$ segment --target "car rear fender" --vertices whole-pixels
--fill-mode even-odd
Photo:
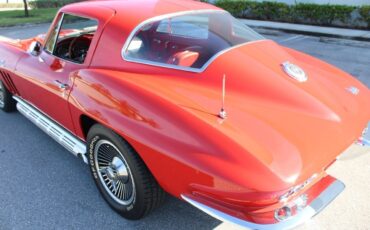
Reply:
[[[182,107],[156,94],[154,89],[150,91],[125,78],[125,75],[130,75],[132,80],[133,73],[119,73],[121,72],[93,69],[79,71],[74,77],[74,85],[70,95],[71,113],[78,135],[81,139],[85,138],[80,122],[80,116],[86,115],[116,132],[128,141],[137,151],[157,180],[166,191],[178,197],[185,191],[189,191],[193,188],[203,188],[208,191],[217,190],[223,192],[231,183],[236,190],[251,188],[256,188],[255,182],[262,186],[261,178],[270,178],[269,188],[263,188],[271,191],[275,188],[290,187],[281,181],[260,162],[259,162],[249,154],[240,155],[246,151],[241,146],[237,146],[234,141],[224,136],[211,126],[195,116]],[[246,168],[240,162],[249,161],[250,167]],[[245,171],[259,172],[248,175]],[[136,75],[138,79],[146,76]],[[247,174],[241,178],[239,174]],[[233,153],[229,156],[230,148]]]

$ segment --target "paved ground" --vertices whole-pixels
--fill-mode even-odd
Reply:
[[[189,205],[174,198],[169,198],[164,206],[148,217],[141,221],[133,222],[122,219],[107,206],[100,196],[90,176],[88,167],[79,161],[18,113],[5,114],[0,111],[0,230],[17,229],[175,229],[238,229],[222,223],[202,213]],[[347,186],[346,191],[316,218],[298,229],[370,229],[370,203],[369,199],[370,189],[369,177],[370,173],[370,154],[355,155],[351,154],[345,156],[330,169],[330,173],[344,181]],[[261,31],[269,38],[276,40],[282,44],[305,52],[325,60],[351,73],[370,87],[370,43],[312,37],[267,31]],[[35,27],[24,27],[16,29],[0,29],[0,36],[21,37],[28,37],[46,30],[46,24]]]
[[[279,22],[263,21],[259,20],[243,19],[239,19],[244,23],[249,26],[259,28],[272,29],[294,33],[299,33],[318,36],[327,36],[334,37],[347,38],[355,40],[366,41],[370,41],[370,30],[361,30],[341,28],[331,27],[324,27],[311,25],[297,24]]]

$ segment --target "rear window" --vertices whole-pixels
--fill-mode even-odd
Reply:
[[[199,71],[207,67],[211,60],[220,53],[235,46],[249,42],[264,39],[263,37],[233,17],[229,13],[222,11],[206,11],[208,12],[186,13],[176,16],[162,18],[161,20],[150,20],[139,28],[133,32],[123,50],[123,55],[126,60],[136,62],[165,67],[182,69],[192,71]]]
[[[207,17],[197,16],[199,17],[189,16],[182,16],[184,17],[171,18],[163,20],[160,22],[156,31],[156,32],[169,34],[171,35],[196,39],[207,39],[209,32],[209,22]]]

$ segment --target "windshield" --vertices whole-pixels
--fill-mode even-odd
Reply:
[[[193,71],[198,71],[206,68],[213,58],[223,51],[248,42],[264,39],[263,37],[233,17],[229,13],[222,11],[207,11],[209,12],[191,13],[187,13],[176,16],[163,18],[159,20],[151,20],[140,27],[130,36],[129,41],[125,46],[123,51],[123,55],[126,60],[154,65]]]

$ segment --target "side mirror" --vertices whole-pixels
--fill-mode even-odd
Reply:
[[[37,41],[33,41],[29,47],[28,49],[28,53],[34,56],[38,56],[41,53],[42,45],[41,43]]]

